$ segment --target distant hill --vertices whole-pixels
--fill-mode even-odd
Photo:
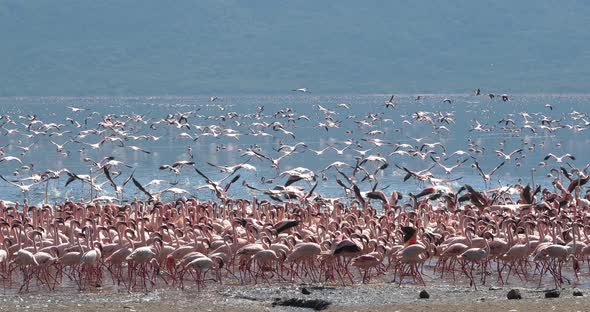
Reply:
[[[555,92],[588,92],[590,72],[590,23],[589,6],[583,1],[421,1],[201,0],[155,1],[151,0],[51,1],[45,0],[23,1],[0,1],[0,96],[27,95],[168,95],[268,93],[284,93],[293,88],[306,87],[315,93],[364,93],[469,92],[478,87],[485,91],[518,93]]]

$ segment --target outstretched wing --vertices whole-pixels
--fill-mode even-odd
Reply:
[[[240,178],[240,175],[236,175],[232,180],[229,180],[231,181],[227,183],[223,190],[225,192],[227,192],[231,185],[235,182]]]
[[[305,197],[305,199],[306,199],[310,197],[311,197],[311,196],[318,185],[317,181],[316,183],[308,193]]]
[[[154,197],[137,181],[132,175],[131,178],[134,184],[138,189],[149,197],[149,199],[152,199]]]
[[[115,190],[117,190],[117,186],[115,182],[113,180],[111,176],[109,171],[106,166],[102,168],[107,179],[111,184]]]
[[[492,170],[489,175],[491,176],[492,175],[500,168],[506,163],[504,162],[501,163]]]
[[[213,183],[211,179],[208,178],[205,174],[201,172],[198,168],[194,167],[195,171],[202,177],[210,184]]]

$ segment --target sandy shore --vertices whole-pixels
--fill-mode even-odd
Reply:
[[[521,311],[589,311],[588,300],[578,300],[571,302],[565,299],[553,299],[549,302],[539,302],[528,300],[504,302],[466,303],[456,304],[450,303],[446,304],[436,303],[363,306],[353,306],[349,307],[339,306],[331,307],[323,311],[339,311],[343,312],[352,311],[398,311],[402,312],[419,311],[478,311],[483,312],[490,311],[508,311],[512,312]],[[246,311],[314,311],[310,309],[277,307],[273,308],[268,306],[242,307],[212,306],[201,304],[142,303],[122,305],[115,303],[108,303],[98,304],[91,303],[82,305],[68,304],[37,306],[30,305],[15,307],[0,306],[0,311],[84,311],[93,312],[128,311],[132,312],[137,311],[157,312],[170,311]]]
[[[326,300],[332,303],[325,311],[404,311],[571,311],[590,311],[590,288],[579,288],[587,296],[573,297],[573,288],[562,289],[560,298],[552,299],[545,299],[543,290],[531,288],[520,288],[523,300],[506,300],[506,293],[513,287],[495,288],[475,291],[467,288],[444,285],[433,287],[406,286],[402,287],[392,284],[375,284],[348,287],[327,286],[300,286],[295,285],[275,286],[214,286],[200,292],[190,289],[182,291],[173,289],[152,291],[147,293],[102,290],[81,292],[73,290],[66,290],[52,293],[4,294],[1,299],[0,311],[126,311],[130,312],[141,311],[161,312],[166,311],[312,311],[311,309],[277,306],[272,305],[278,299],[293,298]],[[430,294],[430,299],[418,299],[418,293],[425,288]],[[300,291],[304,287],[311,293],[306,296]]]

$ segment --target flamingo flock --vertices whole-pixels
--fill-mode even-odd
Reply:
[[[514,201],[502,190],[479,192],[466,185],[456,192],[426,190],[404,202],[395,191],[376,207],[369,201],[352,200],[350,204],[312,196],[278,204],[264,200],[230,199],[220,202],[181,198],[173,202],[145,201],[135,200],[125,205],[69,202],[54,206],[7,205],[0,201],[0,273],[6,287],[19,285],[19,291],[28,291],[32,285],[52,291],[66,281],[73,282],[82,290],[109,282],[130,289],[152,289],[158,287],[184,287],[189,281],[200,289],[209,284],[333,283],[345,285],[378,281],[425,284],[425,274],[431,279],[448,279],[457,283],[468,282],[474,288],[487,283],[502,284],[538,281],[539,286],[548,281],[558,286],[575,283],[590,269],[589,200],[580,196],[580,180],[569,192],[554,193],[544,190],[538,200],[530,185],[519,189],[519,199]]]
[[[453,111],[418,111],[408,115],[395,113],[409,100],[393,95],[379,111],[360,116],[348,114],[352,104],[316,105],[314,116],[300,114],[290,107],[273,112],[261,105],[252,113],[227,112],[222,98],[212,97],[207,105],[221,114],[201,114],[198,109],[170,114],[160,119],[144,115],[87,113],[88,108],[68,106],[72,115],[59,122],[42,120],[44,116],[1,115],[0,178],[3,187],[21,191],[23,198],[0,199],[0,277],[4,288],[53,290],[73,284],[83,290],[110,284],[130,290],[152,290],[160,287],[203,288],[218,284],[254,284],[325,283],[348,285],[362,283],[435,284],[440,280],[472,287],[532,283],[538,286],[576,284],[590,272],[590,193],[585,192],[590,164],[578,169],[575,162],[582,158],[560,151],[560,144],[550,147],[552,133],[568,131],[580,136],[590,124],[590,116],[574,111],[555,118],[556,112],[508,114],[496,126],[474,119],[466,133],[512,136],[519,145],[509,150],[510,141],[502,140],[495,148],[469,137],[464,150],[450,150],[444,139],[456,125]],[[187,142],[175,161],[158,164],[150,171],[154,179],[146,183],[145,168],[120,155],[149,159],[161,138]],[[44,152],[58,163],[79,156],[77,168],[41,168],[29,158],[42,143],[52,147]],[[344,133],[347,139],[321,145],[296,140],[302,127],[311,127],[321,134]],[[514,170],[536,155],[542,162],[533,164],[531,182],[501,183],[503,172]],[[232,153],[240,161],[222,164],[194,151],[205,140],[216,140],[211,153]],[[49,192],[49,182],[63,183],[63,190],[77,186],[82,190],[70,197]],[[304,167],[290,165],[297,155],[312,155],[317,161]],[[393,175],[413,191],[401,192],[388,185]],[[431,133],[425,137],[410,137],[411,129],[427,127]],[[535,183],[534,172],[545,170],[549,182]],[[435,102],[450,110],[458,100],[446,98]],[[483,183],[476,184],[462,180],[468,170]],[[229,142],[240,142],[246,137],[254,141],[235,150]],[[295,89],[300,96],[308,96],[308,89]],[[423,102],[427,96],[419,95],[412,102]],[[502,101],[518,101],[502,94]],[[328,154],[339,158],[328,162]],[[548,148],[546,157],[537,154]]]

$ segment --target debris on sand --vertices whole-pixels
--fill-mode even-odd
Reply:
[[[331,302],[325,300],[319,299],[308,300],[295,298],[279,300],[273,302],[272,306],[285,306],[305,308],[310,308],[318,311],[326,309],[327,307],[331,305]]]
[[[507,294],[507,299],[511,300],[516,299],[522,299],[522,297],[520,291],[521,290],[515,289],[511,289]]]
[[[558,298],[560,295],[560,291],[558,289],[554,289],[545,292],[545,298]]]
[[[429,293],[425,290],[422,290],[419,294],[419,298],[422,299],[429,299],[430,297]]]

